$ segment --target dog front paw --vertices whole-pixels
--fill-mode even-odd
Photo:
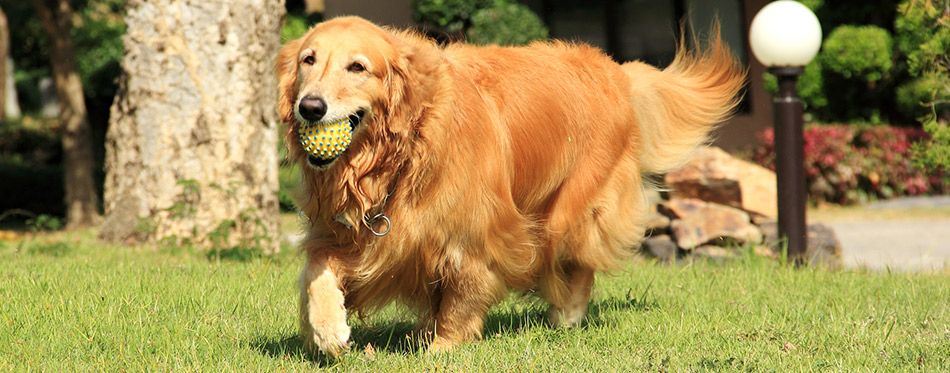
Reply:
[[[563,308],[553,307],[549,310],[548,320],[551,325],[556,328],[560,328],[571,329],[581,325],[586,314],[586,304],[581,305],[575,305]]]
[[[308,258],[308,260],[301,277],[301,290],[300,319],[301,333],[305,339],[305,346],[314,353],[317,349],[328,356],[336,359],[349,348],[348,342],[350,337],[351,331],[347,323],[347,312],[345,308],[344,296],[335,275],[330,269],[325,257]]]
[[[347,324],[345,322],[334,325],[325,324],[323,325],[314,325],[312,330],[305,332],[306,344],[309,350],[313,351],[318,350],[329,357],[334,358],[338,358],[347,351],[352,343],[349,340],[351,331]]]

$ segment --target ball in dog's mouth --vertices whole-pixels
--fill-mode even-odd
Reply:
[[[298,136],[302,147],[308,155],[308,162],[319,168],[325,167],[341,156],[348,149],[353,137],[353,132],[362,119],[362,111],[341,120],[328,123],[302,123],[298,129]]]

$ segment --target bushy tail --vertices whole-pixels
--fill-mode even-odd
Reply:
[[[689,158],[697,147],[709,140],[710,132],[733,113],[740,100],[739,92],[745,83],[746,72],[721,40],[718,25],[712,31],[708,45],[695,51],[681,43],[671,64],[662,71],[640,62],[624,63],[623,68],[631,82],[632,103],[637,113],[640,136],[640,151],[641,171],[647,173],[665,173],[681,167]]]

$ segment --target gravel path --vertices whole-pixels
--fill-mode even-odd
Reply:
[[[950,220],[922,221],[864,221],[830,222],[842,246],[842,259],[846,268],[860,268],[922,271],[926,272],[950,267]]]
[[[832,226],[842,246],[842,258],[846,268],[858,268],[920,271],[925,272],[950,269],[950,219],[916,219],[912,216],[906,219],[894,220],[854,219],[846,221],[833,221],[825,223]],[[950,208],[950,196],[918,197],[903,198],[879,202],[864,206],[870,216],[877,211],[890,209],[937,208]]]

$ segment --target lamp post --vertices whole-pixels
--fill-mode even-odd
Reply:
[[[780,0],[768,4],[755,15],[750,28],[750,43],[753,54],[778,79],[779,93],[773,98],[775,143],[775,162],[777,177],[778,217],[778,238],[787,242],[787,256],[799,265],[803,262],[807,244],[805,208],[806,200],[806,188],[804,172],[803,103],[796,95],[796,83],[805,66],[814,58],[820,47],[822,35],[818,19],[808,8],[796,1]]]

